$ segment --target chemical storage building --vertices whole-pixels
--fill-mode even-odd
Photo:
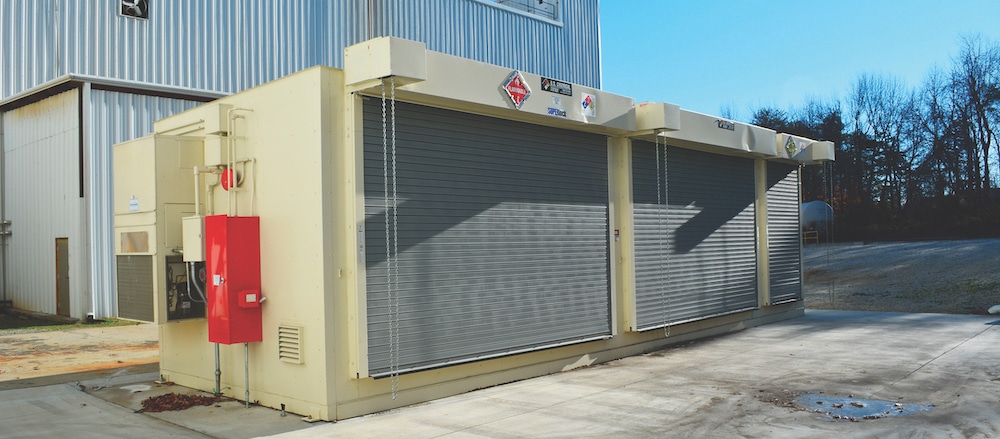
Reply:
[[[112,224],[112,144],[149,134],[153,121],[318,64],[341,68],[343,48],[372,37],[395,36],[424,42],[433,50],[591,86],[600,87],[600,56],[597,0],[299,0],[293,1],[249,0],[133,1],[7,0],[0,2],[0,171],[0,306],[82,318],[88,314],[151,321],[152,304],[143,298],[117,295]],[[520,50],[531,45],[545,50]]]
[[[432,51],[420,42],[380,37],[346,49],[343,69],[315,67],[158,121],[153,134],[115,146],[115,241],[119,280],[138,294],[151,294],[160,331],[161,375],[172,381],[325,420],[341,419],[653,350],[666,344],[802,315],[798,207],[800,165],[833,159],[833,145],[683,110],[667,103],[641,103],[582,84],[567,82]]]

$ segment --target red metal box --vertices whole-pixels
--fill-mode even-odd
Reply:
[[[262,317],[260,305],[261,295],[259,217],[230,217],[223,214],[205,217],[205,250],[207,274],[208,326],[209,341],[214,343],[231,344],[262,341]]]

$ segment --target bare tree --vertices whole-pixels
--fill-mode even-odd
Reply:
[[[964,128],[968,130],[969,141],[976,145],[976,156],[973,168],[981,166],[982,174],[981,179],[976,179],[977,189],[985,189],[984,193],[988,193],[993,184],[993,176],[991,168],[991,151],[995,146],[998,160],[1000,160],[1000,146],[998,142],[996,132],[1000,110],[1000,46],[987,42],[980,36],[967,36],[962,38],[962,49],[956,60],[952,74],[952,83],[965,124]]]
[[[912,120],[913,108],[913,96],[899,79],[885,75],[862,74],[855,82],[847,102],[850,116],[850,127],[853,147],[859,149],[859,155],[869,166],[864,176],[865,191],[876,201],[898,209],[905,203],[903,188],[907,183],[914,153],[911,149],[913,145],[904,144],[905,135],[909,129],[906,125]]]

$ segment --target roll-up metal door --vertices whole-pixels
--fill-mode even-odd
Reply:
[[[645,330],[757,308],[754,164],[752,160],[636,141],[633,145],[633,187],[635,246],[636,317],[637,329]]]
[[[385,174],[393,165],[384,166],[381,103],[373,99],[364,104],[365,225],[369,374],[376,377],[596,339],[610,337],[610,284],[609,279],[607,137],[397,102],[396,129],[398,280],[395,284],[398,312],[392,312],[387,291]],[[398,352],[390,344],[390,324],[398,323]],[[389,355],[396,353],[397,364],[393,365]]]
[[[778,163],[767,163],[767,201],[770,290],[770,304],[776,304],[801,299],[801,240],[798,168],[793,165]]]

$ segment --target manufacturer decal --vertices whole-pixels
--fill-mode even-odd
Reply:
[[[731,131],[735,131],[735,123],[727,120],[719,119],[717,121],[717,126],[719,129],[723,129]]]
[[[584,116],[593,117],[597,117],[597,99],[595,95],[590,94],[586,93],[581,93],[581,111]]]
[[[553,79],[542,77],[541,80],[541,86],[542,90],[567,96],[573,96],[572,84],[567,82],[560,81]]]
[[[553,116],[562,117],[564,118],[567,117],[567,112],[563,109],[555,107],[548,107],[548,114]]]
[[[513,103],[516,109],[520,109],[524,102],[530,97],[531,91],[520,72],[515,70],[511,74],[502,84],[502,88]]]

